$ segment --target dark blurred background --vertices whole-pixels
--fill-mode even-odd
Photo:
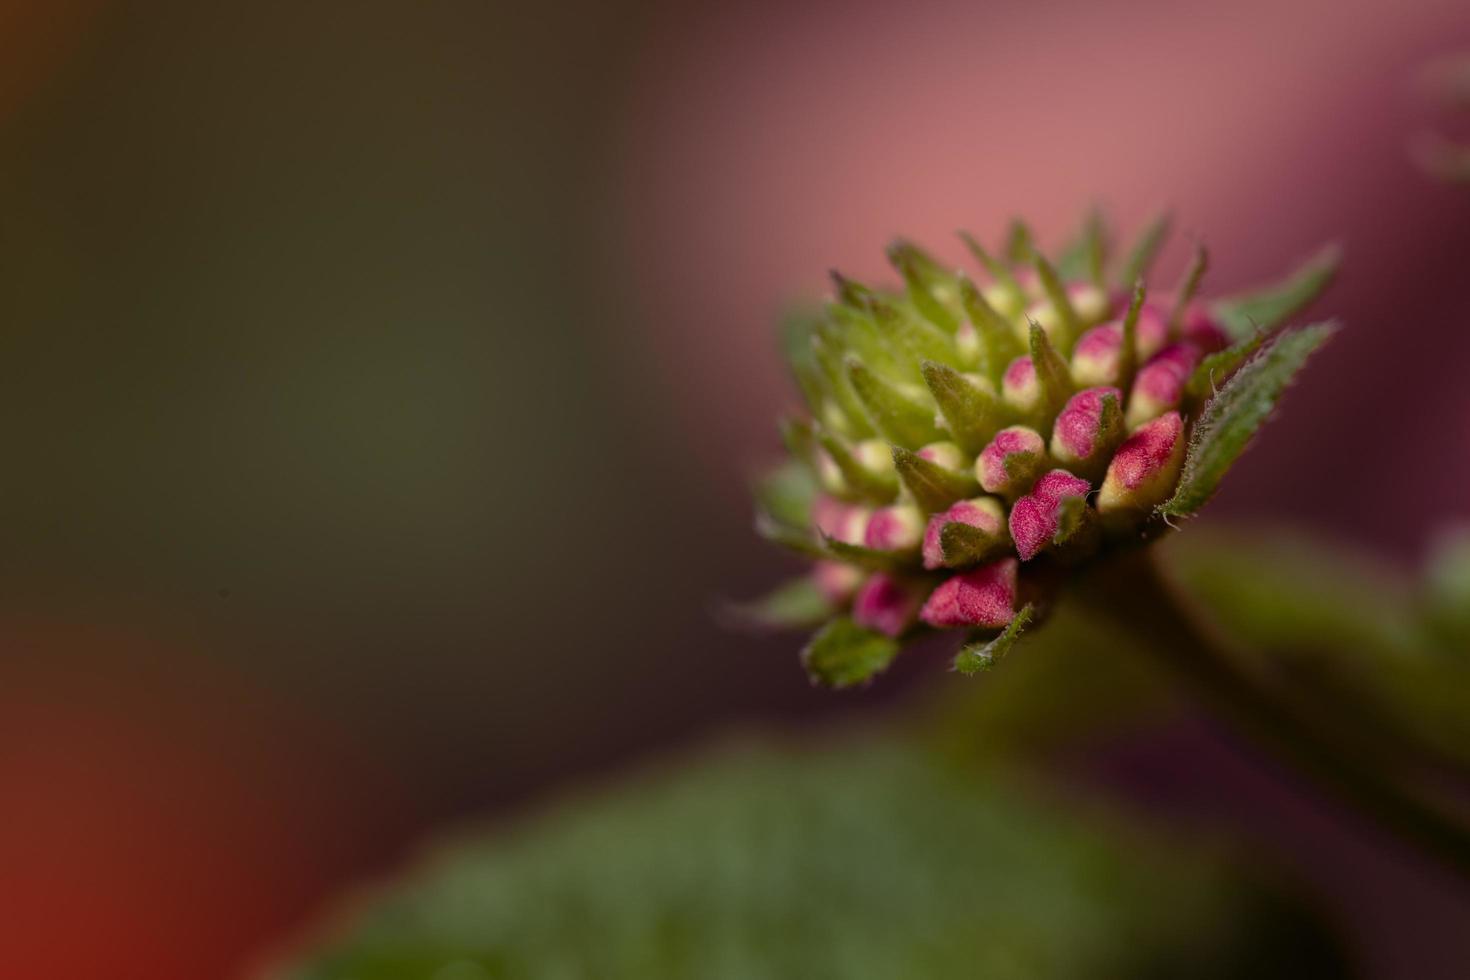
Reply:
[[[1056,243],[1095,201],[1131,230],[1160,204],[1174,207],[1184,234],[1163,265],[1177,271],[1190,237],[1212,247],[1211,290],[1249,286],[1334,238],[1349,248],[1342,280],[1322,305],[1351,325],[1228,485],[1209,517],[1293,520],[1413,562],[1434,525],[1469,514],[1470,193],[1428,179],[1405,149],[1437,117],[1411,84],[1424,61],[1470,45],[1464,2],[1004,3],[298,3],[3,1],[0,10],[0,431],[8,450],[0,508],[0,943],[16,976],[194,978],[235,974],[303,928],[337,890],[393,870],[434,827],[507,806],[617,762],[733,725],[864,713],[934,673],[913,669],[861,696],[814,693],[794,665],[792,642],[725,634],[709,613],[718,596],[756,593],[788,567],[748,533],[747,477],[777,450],[772,418],[793,399],[771,337],[782,304],[820,290],[828,267],[881,276],[883,242],[902,231],[958,261],[951,233],[962,225],[992,238],[1017,213]],[[1351,835],[1315,863],[1362,862],[1440,943],[1466,907]],[[1159,777],[1210,786],[1228,778],[1188,760]],[[1329,836],[1310,799],[1291,797],[1312,837]]]

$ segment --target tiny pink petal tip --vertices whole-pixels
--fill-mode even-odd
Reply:
[[[937,628],[975,627],[997,629],[1009,624],[1014,614],[1018,565],[1014,558],[1007,559],[950,577],[933,591],[924,605],[920,616],[926,623]]]
[[[920,606],[920,595],[913,590],[902,585],[891,577],[881,573],[875,573],[863,584],[853,602],[852,618],[859,625],[896,638],[911,625]]]
[[[1014,359],[1007,368],[1002,378],[1002,397],[1005,402],[1015,408],[1024,411],[1033,407],[1040,396],[1040,388],[1032,360],[1028,355]]]
[[[922,547],[923,564],[926,569],[933,570],[944,566],[944,556],[941,538],[943,527],[949,523],[961,523],[978,528],[992,535],[999,534],[1003,525],[1002,512],[983,507],[972,501],[961,500],[945,511],[931,516],[925,529]]]
[[[1092,487],[1088,482],[1064,470],[1051,470],[1038,480],[1031,493],[1018,500],[1010,511],[1010,532],[1021,560],[1030,560],[1047,546],[1058,531],[1062,504],[1068,498],[1085,497]]]
[[[879,508],[873,511],[867,522],[863,543],[868,548],[883,551],[901,551],[919,546],[924,529],[923,519],[916,509],[907,505],[896,505]]]

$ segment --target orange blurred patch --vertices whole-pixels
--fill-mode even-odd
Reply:
[[[104,4],[104,0],[0,0],[0,119],[10,115],[42,84],[72,58]]]

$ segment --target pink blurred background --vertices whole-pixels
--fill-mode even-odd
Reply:
[[[715,596],[759,591],[783,565],[747,532],[746,475],[776,448],[772,418],[792,397],[771,336],[782,305],[821,290],[828,267],[881,277],[883,243],[903,232],[958,261],[954,229],[995,237],[1010,216],[1025,215],[1052,244],[1098,202],[1128,231],[1161,204],[1213,252],[1207,290],[1226,291],[1272,275],[1328,239],[1344,242],[1349,261],[1321,310],[1349,326],[1229,484],[1210,516],[1298,521],[1412,561],[1437,523],[1470,516],[1470,399],[1460,377],[1470,357],[1470,191],[1432,182],[1410,163],[1408,141],[1440,120],[1411,84],[1426,59],[1470,46],[1464,3],[1011,4],[645,3],[543,7],[73,2],[0,4],[0,345],[7,458],[0,582],[0,942],[20,976],[192,978],[235,974],[301,932],[343,887],[392,871],[434,828],[729,724],[862,713],[916,680],[841,699],[808,690],[786,643],[723,634],[707,613]],[[1410,872],[1389,870],[1386,894],[1417,909],[1428,949],[1450,932],[1460,907]],[[1354,837],[1308,862],[1385,861]]]

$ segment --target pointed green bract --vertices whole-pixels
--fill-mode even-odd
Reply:
[[[1332,281],[1341,262],[1341,248],[1334,244],[1320,250],[1284,279],[1267,287],[1219,300],[1211,307],[1214,316],[1236,340],[1245,339],[1260,330],[1269,330],[1281,324],[1315,300]]]
[[[962,305],[980,340],[981,356],[980,373],[994,383],[999,383],[1007,364],[1025,352],[1012,324],[990,305],[976,285],[967,277],[961,276],[959,280],[959,293]]]
[[[849,446],[829,432],[819,431],[817,437],[819,444],[837,467],[847,485],[870,502],[884,504],[892,501],[897,492],[897,478],[892,472],[879,473],[862,464],[856,457]]]
[[[953,333],[959,324],[958,318],[952,310],[945,306],[937,294],[948,289],[953,296],[951,278],[935,261],[916,246],[906,241],[899,240],[890,244],[887,254],[889,259],[905,281],[909,298],[922,316],[948,333]]]
[[[1035,256],[1034,264],[1048,300],[1056,312],[1058,319],[1056,345],[1061,351],[1069,352],[1081,332],[1081,321],[1056,270],[1046,258],[1038,252]]]
[[[1066,281],[1086,280],[1101,288],[1106,288],[1105,269],[1107,254],[1108,234],[1105,220],[1100,210],[1093,208],[1088,212],[1077,239],[1067,246],[1058,258],[1056,264],[1057,271]]]
[[[1015,308],[1020,309],[1026,305],[1027,297],[1023,289],[1008,266],[991,255],[975,237],[969,233],[962,231],[959,236],[980,265],[985,269],[996,283],[1008,293]]]
[[[1132,299],[1121,329],[1121,340],[1118,365],[1118,387],[1126,392],[1131,387],[1137,368],[1137,326],[1147,293],[1144,281],[1140,278],[1134,283]]]
[[[1042,328],[1032,322],[1030,329],[1030,352],[1038,383],[1042,391],[1041,406],[1041,429],[1044,437],[1049,439],[1051,425],[1073,391],[1068,367]]]
[[[784,417],[780,423],[780,433],[783,444],[792,456],[810,467],[814,464],[815,452],[817,444],[815,427],[809,419],[792,417]]]
[[[1173,497],[1158,509],[1166,517],[1193,516],[1211,498],[1223,476],[1248,445],[1255,432],[1270,414],[1285,389],[1308,360],[1338,329],[1335,323],[1327,322],[1284,334],[1245,364],[1204,408],[1195,427],[1179,484]]]
[[[1126,287],[1146,277],[1169,235],[1172,217],[1165,211],[1153,219],[1141,234],[1130,251],[1119,272],[1118,283]]]
[[[971,472],[957,472],[935,463],[901,447],[894,446],[893,459],[899,479],[909,491],[918,505],[926,514],[945,510],[956,501],[975,496],[979,491],[979,483]]]
[[[1009,227],[1006,240],[1005,253],[1008,260],[1014,265],[1026,265],[1031,263],[1036,251],[1034,244],[1034,237],[1028,225],[1020,219],[1013,219]]]
[[[865,682],[888,667],[898,652],[900,644],[892,638],[860,626],[847,617],[840,617],[832,620],[813,637],[801,653],[802,663],[813,682],[836,688],[843,688]]]
[[[833,406],[838,410],[835,419],[831,413],[824,413],[820,416],[826,424],[838,424],[843,434],[854,439],[864,439],[874,434],[874,427],[844,367],[841,349],[820,336],[812,338],[812,349],[825,381],[824,391],[831,396]]]
[[[755,531],[762,539],[803,557],[815,559],[825,558],[829,556],[827,549],[818,541],[808,529],[792,527],[784,524],[762,511],[757,511],[754,524]]]
[[[1006,423],[1006,412],[997,396],[973,383],[952,367],[927,360],[922,366],[924,379],[954,440],[963,450],[972,455],[978,454]]]
[[[955,658],[953,664],[955,670],[968,676],[989,669],[1007,654],[1034,619],[1035,609],[1029,603],[1016,613],[1011,622],[1000,635],[988,641],[969,644],[963,647]]]
[[[805,464],[794,459],[768,473],[755,483],[754,494],[761,508],[779,522],[794,527],[803,527],[810,523],[812,502],[817,490],[815,477],[811,468]]]
[[[912,556],[904,553],[883,551],[825,537],[824,542],[828,557],[872,571],[887,572],[901,572],[913,564]]]
[[[1198,405],[1208,398],[1244,364],[1249,361],[1272,336],[1269,330],[1261,330],[1254,335],[1225,349],[1206,356],[1195,369],[1186,385],[1184,397],[1187,405]]]
[[[765,629],[780,630],[812,628],[828,620],[836,611],[832,604],[810,576],[801,576],[785,583],[767,595],[749,602],[729,603],[724,606],[725,613],[739,624]]]
[[[934,408],[902,391],[892,383],[871,371],[859,360],[850,357],[847,364],[848,375],[859,398],[867,408],[879,431],[891,442],[906,448],[916,449],[928,443],[940,440],[942,435],[934,419]]]
[[[1208,266],[1208,251],[1201,245],[1197,245],[1193,252],[1190,264],[1187,268],[1180,287],[1176,293],[1168,323],[1171,331],[1177,331],[1182,321],[1189,303],[1197,292]]]

